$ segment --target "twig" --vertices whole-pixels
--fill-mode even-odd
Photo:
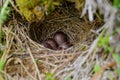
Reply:
[[[43,80],[42,79],[40,75],[40,72],[37,65],[33,56],[30,50],[29,45],[27,49],[28,51],[28,52],[30,55],[32,59],[35,66],[36,70],[38,74],[39,80]]]
[[[12,0],[10,0],[10,2],[15,10],[20,14],[20,12],[17,8]]]

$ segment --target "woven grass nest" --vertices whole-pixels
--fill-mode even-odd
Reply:
[[[11,45],[10,54],[7,59],[7,60],[4,71],[6,72],[5,76],[6,80],[12,79],[19,80],[50,80],[46,78],[50,77],[48,76],[52,76],[53,79],[49,79],[52,80],[64,80],[67,78],[73,78],[73,80],[78,80],[82,79],[89,80],[89,77],[94,73],[90,71],[92,70],[95,62],[94,61],[98,56],[93,53],[87,54],[91,44],[97,36],[97,34],[91,31],[97,29],[103,25],[103,22],[97,16],[93,22],[89,22],[87,18],[87,17],[80,18],[80,16],[81,12],[77,11],[78,10],[74,8],[74,3],[70,3],[56,8],[51,14],[46,17],[43,21],[31,24],[22,22],[15,20],[9,22],[9,25],[14,23],[17,26],[13,28],[8,27],[8,29],[12,33],[6,33],[11,35],[14,36],[8,39],[12,41],[10,45]],[[49,38],[53,37],[54,33],[58,31],[61,31],[68,35],[73,46],[67,50],[63,51],[64,50],[58,51],[50,50],[44,47],[41,43],[48,38]],[[109,60],[111,58],[106,54],[100,58],[99,61]],[[81,65],[77,67],[80,68],[78,71],[76,65]],[[11,31],[15,30],[15,34]],[[81,69],[82,73],[78,73]],[[78,74],[77,75],[77,77],[72,75]],[[108,56],[108,58],[104,57]]]
[[[39,23],[33,24],[29,27],[29,35],[31,39],[40,44],[48,38],[53,38],[53,36],[55,33],[60,31],[65,33],[69,37],[70,43],[71,43],[75,46],[77,46],[72,48],[75,48],[80,45],[77,44],[81,44],[83,41],[84,43],[86,39],[90,36],[91,30],[96,28],[96,29],[102,25],[102,23],[100,19],[96,18],[97,19],[93,22],[90,22],[86,19],[88,18],[80,18],[80,13],[74,6],[74,4],[70,3],[69,4],[65,6],[66,5],[60,6],[62,7],[57,7],[56,10],[46,17],[45,20]]]

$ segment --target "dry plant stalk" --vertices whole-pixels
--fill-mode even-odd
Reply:
[[[89,1],[90,0],[86,0],[85,5],[82,16],[83,16],[88,9],[89,19],[91,21],[94,19],[93,16],[96,11],[97,7],[100,9],[103,14],[105,19],[105,25],[101,26],[101,22],[100,19],[95,19],[95,20],[92,25],[89,22],[86,18],[86,17],[83,19],[79,21],[79,17],[80,17],[77,11],[73,9],[73,8],[72,4],[69,10],[68,9],[69,6],[66,6],[67,10],[64,10],[63,9],[57,11],[53,14],[52,15],[51,13],[52,17],[47,17],[45,21],[39,25],[43,26],[43,31],[44,32],[40,35],[42,37],[39,39],[39,35],[41,32],[37,31],[39,27],[33,29],[33,26],[32,29],[32,34],[29,34],[29,29],[30,31],[31,26],[29,23],[25,22],[20,22],[18,17],[17,20],[14,19],[9,25],[10,26],[6,28],[3,28],[6,30],[8,36],[7,36],[7,46],[9,46],[9,49],[6,49],[6,53],[8,53],[8,55],[4,57],[7,59],[3,74],[5,74],[5,78],[6,80],[11,79],[20,80],[20,79],[24,80],[28,79],[30,80],[31,78],[34,80],[38,79],[41,80],[45,80],[45,74],[48,72],[55,74],[55,78],[56,77],[60,80],[64,80],[71,77],[74,78],[71,80],[88,80],[92,79],[91,75],[93,75],[92,69],[93,69],[95,63],[99,62],[102,66],[105,63],[109,62],[111,54],[106,54],[103,56],[100,56],[100,59],[97,53],[98,48],[96,48],[96,46],[98,42],[98,38],[95,39],[97,33],[98,36],[102,29],[107,28],[110,33],[113,28],[113,23],[115,19],[116,9],[113,8],[107,1],[101,0],[97,0],[97,3],[93,0]],[[40,44],[37,43],[37,41],[41,43],[45,38],[44,35],[45,37],[46,33],[49,38],[55,31],[62,30],[66,32],[69,36],[71,39],[71,43],[72,41],[75,45],[75,46],[69,50],[65,51],[58,51],[58,52],[50,50],[45,48]],[[75,41],[75,36],[81,36],[76,33],[72,32],[72,29],[75,29],[76,32],[83,29],[83,30],[88,31],[88,33],[84,34],[81,35],[84,36],[80,38],[82,38],[86,35],[87,37],[81,43],[78,38],[78,41]],[[90,29],[96,28],[95,25],[100,26],[100,28],[97,27],[97,30],[93,30],[94,33],[89,32],[92,31]],[[30,35],[31,35],[35,33],[36,31],[37,36],[37,40],[34,36],[36,35],[31,36],[33,37],[32,40]],[[103,69],[99,74],[103,74],[101,73],[110,65],[106,65]],[[14,8],[17,10],[16,6],[11,2]],[[16,26],[13,28],[10,27],[12,24]],[[63,10],[64,11],[62,13],[64,14],[60,15],[61,10]],[[86,22],[81,24],[79,22],[83,21],[82,20]],[[8,37],[9,36],[8,33],[13,36]],[[67,28],[64,29],[64,28],[66,24]],[[108,56],[107,58],[104,58],[104,56]],[[59,23],[55,25],[54,23]],[[45,25],[48,27],[44,27]],[[101,9],[104,8],[104,10]],[[71,11],[71,12],[68,11],[72,10]],[[64,27],[63,24],[63,22],[64,23]],[[96,24],[100,24],[100,25],[98,25]],[[50,27],[53,26],[52,28]]]

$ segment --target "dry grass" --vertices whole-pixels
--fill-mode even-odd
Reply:
[[[82,18],[78,18],[80,17],[80,15],[76,9],[71,6],[70,6],[63,7],[58,7],[56,11],[50,14],[52,15],[47,16],[43,22],[38,23],[30,24],[21,20],[19,21],[20,18],[14,18],[9,21],[8,22],[2,29],[6,34],[6,47],[4,51],[6,62],[3,73],[4,75],[5,80],[45,80],[46,73],[49,72],[53,74],[57,78],[54,80],[64,80],[69,77],[70,77],[74,80],[95,80],[97,79],[103,74],[102,78],[99,79],[103,80],[106,80],[107,78],[106,74],[111,74],[115,73],[111,71],[108,72],[104,70],[108,68],[115,66],[114,61],[111,60],[111,54],[102,54],[102,50],[96,47],[99,39],[98,37],[101,30],[102,29],[107,26],[112,24],[113,23],[109,24],[112,20],[112,18],[110,22],[103,24],[99,18],[97,16],[95,19],[91,24],[86,17]],[[74,46],[64,51],[55,51],[44,48],[41,44],[41,42],[47,38],[52,36],[55,32],[60,30],[63,31],[70,37],[70,41],[74,44]],[[103,68],[101,72],[98,74],[94,74],[93,70],[93,66],[97,63],[104,67]],[[102,24],[104,26],[101,28]],[[110,63],[109,65],[107,64]]]

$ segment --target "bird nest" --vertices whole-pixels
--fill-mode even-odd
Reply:
[[[6,40],[11,41],[10,44],[7,44],[10,46],[10,50],[4,70],[5,72],[5,76],[6,80],[10,79],[21,80],[44,80],[50,76],[50,77],[54,78],[53,75],[55,76],[55,79],[51,79],[51,80],[55,80],[59,79],[61,80],[65,78],[65,75],[68,75],[69,77],[69,73],[66,68],[69,67],[70,64],[77,64],[77,61],[78,57],[81,57],[81,62],[84,57],[82,56],[86,56],[90,54],[85,54],[87,53],[91,43],[95,38],[98,35],[91,31],[98,28],[103,24],[102,21],[97,17],[94,18],[96,19],[92,22],[89,22],[87,18],[88,17],[80,18],[80,12],[73,7],[74,5],[75,4],[71,4],[66,6],[64,5],[56,8],[50,15],[46,16],[44,20],[40,22],[31,24],[27,23],[21,22],[18,20],[12,20],[10,21],[8,26],[12,24],[17,25],[14,27],[5,27],[7,28],[3,31],[7,31],[8,30],[10,32],[6,32],[6,35],[10,35],[13,36],[9,38]],[[43,41],[47,39],[48,38],[52,38],[55,32],[58,32],[56,31],[61,31],[68,35],[69,38],[71,43],[73,44],[73,46],[67,50],[63,50],[59,51],[50,50],[41,45]],[[88,62],[93,59],[89,58],[87,62],[82,61],[86,64],[83,66],[89,65]],[[88,73],[86,72],[88,74],[93,66],[92,67],[93,63],[90,63],[91,68],[89,68]],[[64,74],[60,74],[63,72],[64,72]],[[65,69],[66,71],[63,70]]]
[[[90,22],[86,19],[88,18],[80,18],[80,14],[79,14],[80,12],[76,9],[74,8],[74,4],[70,3],[72,4],[70,4],[66,6],[57,7],[54,12],[53,12],[45,18],[45,20],[41,22],[36,24],[32,24],[29,29],[29,35],[31,39],[40,44],[45,41],[45,40],[49,38],[53,38],[53,37],[55,33],[61,31],[59,32],[64,32],[69,37],[70,43],[71,43],[75,46],[79,44],[80,42],[80,44],[85,41],[88,36],[90,36],[91,30],[92,29],[94,29],[100,27],[102,22],[98,19],[96,18],[94,22]]]

